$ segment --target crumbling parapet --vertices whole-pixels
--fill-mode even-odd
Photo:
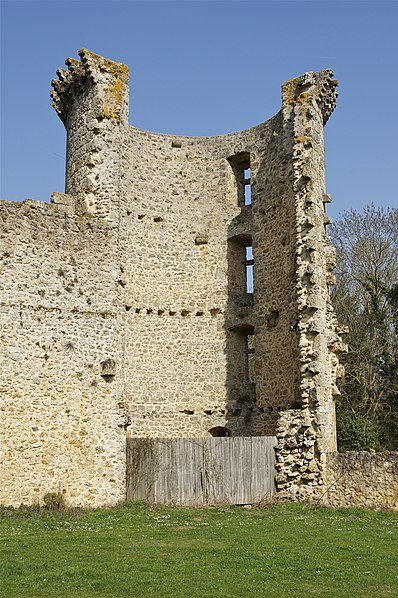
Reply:
[[[52,81],[53,90],[51,94],[53,106],[66,128],[67,134],[66,171],[66,194],[76,197],[76,207],[78,212],[94,215],[116,221],[119,206],[120,186],[120,127],[128,126],[129,90],[129,70],[126,65],[109,60],[82,48],[78,53],[82,61],[69,58],[65,61],[69,69],[57,69],[58,79]]]
[[[319,72],[308,72],[300,76],[285,82],[282,87],[282,99],[285,118],[289,113],[289,108],[293,109],[297,113],[308,113],[308,117],[312,115],[311,108],[315,103],[322,116],[322,123],[325,125],[336,106],[338,94],[337,89],[338,82],[334,78],[334,73],[331,69],[327,69]]]
[[[81,61],[69,57],[65,62],[69,69],[57,69],[58,79],[52,80],[53,91],[49,92],[53,102],[53,106],[63,123],[67,128],[69,119],[73,117],[74,104],[80,102],[82,98],[87,102],[88,96],[95,86],[95,101],[98,112],[97,116],[121,123],[127,124],[128,116],[128,99],[129,69],[125,64],[112,61],[83,48],[78,51]]]

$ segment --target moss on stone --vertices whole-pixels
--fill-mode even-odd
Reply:
[[[100,70],[105,71],[113,78],[105,90],[104,104],[102,110],[102,117],[120,122],[121,118],[120,116],[123,97],[123,89],[124,85],[128,85],[129,77],[129,69],[125,64],[112,61],[84,48],[78,51],[80,56],[89,56],[97,65]]]
[[[127,84],[129,79],[129,69],[126,64],[121,63],[113,62],[108,59],[104,58],[104,64],[107,70],[114,76],[118,78],[122,82]]]
[[[104,105],[102,111],[102,115],[104,118],[113,119],[120,123],[120,114],[123,96],[123,83],[121,79],[118,78],[108,86],[105,91],[105,96]]]
[[[81,66],[81,62],[79,60],[69,57],[65,62],[65,64],[69,66],[73,66],[76,68],[80,67]]]
[[[307,142],[309,138],[305,135],[299,135],[294,137],[294,143],[299,143],[303,144]]]
[[[301,77],[297,77],[290,80],[288,80],[283,84],[282,89],[284,100],[287,104],[291,104],[295,103],[296,99],[295,91],[299,82]]]
[[[301,104],[301,105],[305,104],[312,95],[311,93],[305,92],[297,93],[298,89],[303,80],[303,76],[301,76],[296,78],[289,80],[284,83],[282,87],[282,91],[284,103],[288,105]]]
[[[85,54],[89,56],[93,59],[105,70],[118,79],[127,84],[129,79],[129,70],[128,66],[123,63],[120,63],[112,61],[84,48],[78,51],[79,55]]]

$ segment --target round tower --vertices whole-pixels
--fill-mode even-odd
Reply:
[[[67,133],[66,168],[66,178],[65,193],[75,197],[77,210],[81,213],[86,213],[113,220],[117,219],[119,198],[120,163],[119,154],[121,145],[118,141],[122,130],[128,123],[129,70],[126,65],[109,60],[86,49],[82,49],[78,51],[81,61],[70,58],[66,60],[67,69],[57,69],[58,79],[52,81],[53,90],[51,94],[53,106],[65,126]]]

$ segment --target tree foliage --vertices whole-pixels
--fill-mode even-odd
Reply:
[[[350,327],[346,340],[349,350],[343,358],[346,374],[341,389],[342,393],[337,405],[337,418],[339,450],[384,449],[398,450],[398,208],[381,209],[370,204],[360,213],[354,210],[345,211],[332,228],[331,236],[337,250],[336,283],[331,297],[339,322]]]

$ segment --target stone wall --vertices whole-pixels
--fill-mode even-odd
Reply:
[[[303,409],[289,410],[281,413],[276,433],[278,443],[275,448],[276,456],[276,484],[278,495],[281,499],[304,501],[309,500],[317,500],[323,491],[325,480],[326,454],[319,451],[319,421],[316,413],[307,407]]]
[[[377,453],[373,452],[348,452],[343,454],[337,453],[330,454],[327,458],[327,471],[325,489],[322,499],[323,502],[331,506],[357,506],[369,508],[398,510],[398,452]]]
[[[293,204],[279,195],[280,187],[270,190],[270,180],[274,180],[276,168],[283,170],[277,148],[272,148],[270,140],[280,133],[281,121],[277,118],[254,129],[217,138],[173,138],[130,129],[130,150],[123,155],[123,197],[127,198],[122,223],[124,249],[125,283],[122,293],[127,310],[125,370],[135,375],[126,377],[126,397],[132,414],[131,435],[202,436],[215,427],[226,427],[234,434],[273,434],[279,407],[293,403],[298,380],[296,363],[297,335],[289,329],[296,313],[295,301],[294,248],[289,241],[294,233]],[[244,150],[250,158],[252,205],[243,206],[238,203],[238,181],[229,162]],[[245,331],[255,328],[255,390],[243,373]],[[245,284],[244,243],[253,244],[254,264],[254,294],[247,293]],[[272,313],[279,313],[274,322],[269,322]],[[276,279],[274,272],[282,272]],[[240,286],[233,283],[240,278]]]
[[[114,358],[118,374],[120,369],[119,350],[119,327],[116,300],[116,277],[113,264],[116,258],[115,228],[107,222],[68,216],[62,206],[29,201],[21,204],[0,203],[1,234],[0,239],[1,302],[0,353],[1,372],[0,391],[1,428],[0,461],[0,503],[38,503],[46,492],[63,492],[67,503],[96,505],[116,502],[123,498],[125,436],[123,427],[125,422],[122,401],[122,385],[118,382],[110,384],[102,376],[102,362]]]
[[[70,504],[108,504],[124,497],[125,471],[125,438],[230,435],[273,435],[276,429],[290,429],[284,439],[303,434],[294,414],[305,413],[306,450],[308,464],[323,462],[319,455],[335,449],[334,398],[340,343],[328,293],[334,256],[325,231],[325,191],[323,167],[323,127],[334,106],[336,93],[331,71],[308,73],[284,85],[282,110],[274,117],[253,129],[212,138],[178,137],[147,132],[128,125],[128,67],[80,49],[80,62],[69,58],[53,83],[52,102],[67,130],[66,195],[54,194],[53,204],[2,202],[1,254],[4,266],[0,271],[2,332],[1,357],[4,376],[2,479],[1,501],[14,503],[39,501],[46,491],[62,491]],[[254,292],[248,288],[248,271],[254,267]],[[280,464],[287,458],[281,434]],[[288,420],[278,424],[281,409]]]
[[[390,452],[379,453],[373,452],[321,453],[319,439],[319,419],[316,413],[307,408],[300,410],[290,410],[281,414],[277,430],[276,461],[276,484],[278,497],[282,499],[315,502],[334,507],[356,506],[369,508],[398,510],[398,453]]]

